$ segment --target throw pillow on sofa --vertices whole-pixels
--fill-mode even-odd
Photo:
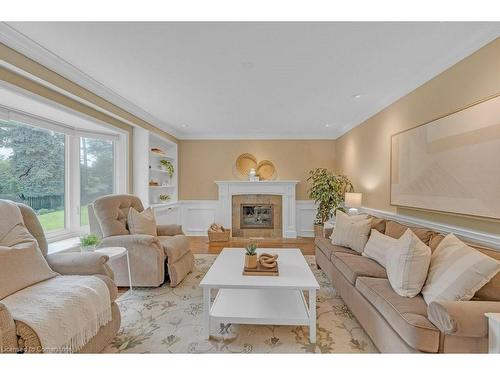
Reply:
[[[398,240],[391,237],[385,235],[374,229],[371,229],[371,233],[367,243],[362,254],[364,256],[372,259],[376,261],[380,264],[385,267],[386,265],[386,261],[387,253],[390,249]]]
[[[433,301],[439,300],[450,301],[466,301],[472,299],[475,293],[493,278],[500,270],[500,262],[478,251],[467,245],[452,234],[448,234],[439,244],[432,255],[428,277],[422,292],[425,301],[429,304]]]
[[[366,215],[348,215],[340,211],[337,211],[334,231],[334,235],[332,239],[332,244],[347,247],[357,252],[362,253],[367,242],[371,227],[371,219],[366,217]]]
[[[13,246],[4,246],[0,245],[0,300],[20,290],[42,281],[55,277],[58,274],[52,270],[43,256],[35,240],[30,242],[26,242]]]
[[[431,258],[431,249],[419,239],[411,229],[407,229],[406,231],[387,252],[386,265],[386,269],[389,281],[392,287],[396,293],[404,297],[414,297],[419,294],[426,280],[427,275]]]
[[[153,210],[149,208],[139,213],[135,208],[131,207],[128,214],[127,222],[130,234],[145,234],[153,236],[157,236],[157,227],[155,218]]]
[[[353,220],[351,221],[356,221],[365,220],[369,218],[369,215],[363,214],[358,214],[356,215],[348,216]],[[335,233],[335,222],[333,228],[330,236],[329,237],[332,241]],[[342,211],[338,211],[336,214],[336,217],[338,217],[339,213],[343,213]],[[333,245],[333,240],[332,243]]]

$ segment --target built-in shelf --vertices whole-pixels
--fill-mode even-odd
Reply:
[[[151,208],[159,208],[168,207],[176,203],[177,202],[168,202],[164,203],[155,203],[150,205]]]
[[[178,164],[177,160],[178,154],[178,147],[176,143],[159,135],[141,128],[134,128],[133,146],[134,150],[134,193],[140,197],[145,207],[150,206],[158,209],[167,207],[165,205],[177,202],[178,196]],[[174,173],[170,177],[169,172],[160,167],[160,160],[167,160],[171,162],[174,168]],[[166,203],[161,203],[159,196],[163,194],[167,194],[172,198]],[[164,153],[157,153],[150,150],[153,148],[161,149]],[[158,182],[159,186],[149,186],[150,181]]]
[[[154,152],[150,151],[150,155],[152,155],[152,156],[173,161],[175,160],[175,158],[167,155],[165,154],[161,154]]]
[[[154,168],[150,168],[148,169],[152,172],[159,173],[168,173],[168,171],[158,169]]]

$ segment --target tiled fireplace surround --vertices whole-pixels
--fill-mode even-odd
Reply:
[[[261,181],[257,182],[243,181],[215,181],[219,188],[218,211],[217,221],[228,227],[232,228],[234,237],[242,236],[240,237],[297,238],[296,219],[296,204],[295,189],[298,181],[292,180],[274,180],[272,181]],[[274,218],[273,229],[240,229],[240,210],[243,203],[255,204],[259,203],[266,204],[273,204]]]

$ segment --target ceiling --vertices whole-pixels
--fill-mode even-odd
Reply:
[[[135,114],[182,139],[226,138],[259,139],[336,138],[500,35],[500,23],[369,23],[365,22],[333,23],[170,23],[128,23],[10,22],[2,27],[17,35],[33,46],[21,52]]]

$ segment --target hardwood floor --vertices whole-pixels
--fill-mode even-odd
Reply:
[[[191,247],[194,254],[219,254],[224,247],[244,247],[250,243],[255,243],[258,247],[265,248],[299,248],[304,255],[314,255],[314,238],[304,237],[300,237],[296,239],[250,239],[240,238],[242,239],[233,238],[227,242],[215,242],[209,243],[208,237],[199,237],[189,236]]]

